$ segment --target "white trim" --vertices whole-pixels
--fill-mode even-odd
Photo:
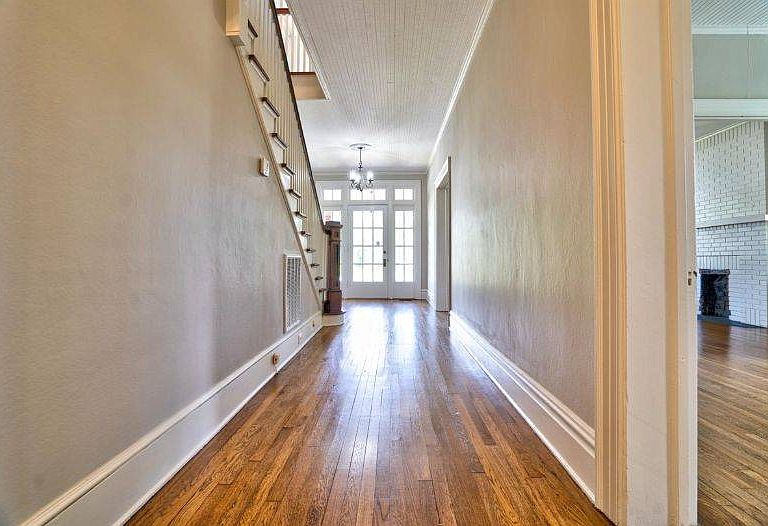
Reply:
[[[595,499],[594,490],[596,473],[595,464],[595,431],[563,403],[505,356],[456,313],[450,311],[450,329],[461,341],[468,351],[519,412],[593,503]]]
[[[462,65],[460,72],[453,90],[442,122],[431,152],[427,166],[431,167],[439,144],[447,126],[461,90],[476,50],[481,38],[484,28],[489,17],[495,0],[487,0],[484,6],[472,37],[471,45]]]
[[[426,290],[426,299],[429,304],[433,307],[435,306],[435,298],[434,294],[431,290],[427,289]]]
[[[768,26],[748,26],[744,25],[724,26],[697,26],[695,25],[691,27],[693,35],[761,35],[768,34]]]
[[[694,99],[694,118],[727,119],[736,119],[740,118],[757,119],[768,119],[768,99]]]
[[[376,169],[374,174],[376,183],[385,181],[394,182],[404,179],[408,180],[417,179],[421,179],[428,174],[426,170],[380,170]],[[325,170],[323,171],[313,171],[313,177],[317,182],[330,181],[344,181],[348,183],[348,171],[332,170]]]
[[[264,385],[322,328],[321,313],[317,312],[296,328],[265,349],[197,399],[160,424],[127,448],[88,475],[22,523],[22,526],[35,526],[50,523],[58,526],[86,524],[122,524],[145,503],[214,436],[245,404]],[[271,365],[271,356],[274,352],[284,357],[277,367]]]
[[[429,293],[428,289],[421,289],[420,292],[419,299],[424,300],[428,300],[428,297]]]
[[[733,225],[768,221],[768,215],[759,214],[757,215],[740,216],[721,219],[706,221],[700,221],[695,224],[697,229],[719,226]]]
[[[451,163],[452,157],[448,156],[431,186],[431,190],[434,196],[433,202],[434,210],[430,215],[434,218],[435,229],[434,234],[435,255],[434,260],[434,275],[435,281],[434,285],[435,299],[434,308],[438,311],[450,311],[451,307],[451,204],[450,193]]]

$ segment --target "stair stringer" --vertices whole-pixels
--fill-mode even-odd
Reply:
[[[267,147],[268,162],[270,163],[270,177],[277,186],[284,203],[287,216],[292,228],[298,251],[301,255],[306,276],[319,309],[323,310],[323,301],[316,287],[312,285],[314,281],[314,275],[310,266],[306,250],[302,241],[300,231],[296,224],[295,216],[288,199],[288,194],[283,186],[280,174],[281,168],[274,149],[271,133],[268,129],[260,107],[260,98],[265,90],[262,88],[260,93],[256,93],[256,88],[250,78],[247,54],[243,47],[235,45],[235,50],[256,117],[261,133]]]

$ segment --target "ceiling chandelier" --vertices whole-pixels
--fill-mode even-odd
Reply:
[[[360,191],[371,188],[373,187],[374,179],[373,171],[364,169],[362,162],[362,151],[371,147],[371,144],[361,143],[357,143],[350,145],[350,148],[359,150],[359,162],[358,167],[349,171],[349,175],[350,187],[355,190]]]

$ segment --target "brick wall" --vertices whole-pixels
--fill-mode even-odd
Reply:
[[[719,269],[729,269],[729,300],[732,320],[753,325],[768,326],[768,229],[765,221],[703,228],[697,230],[697,262],[699,268]]]
[[[696,147],[695,191],[696,199],[696,217],[697,223],[719,220],[735,217],[765,214],[766,205],[765,164],[765,126],[763,122],[752,121],[697,142]]]
[[[696,142],[695,188],[697,232],[697,263],[699,268],[729,269],[729,300],[732,320],[754,325],[768,326],[768,226],[764,220],[766,212],[766,164],[765,149],[766,143],[765,122],[752,121]]]

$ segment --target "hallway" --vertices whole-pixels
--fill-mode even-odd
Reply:
[[[258,392],[235,417],[130,520],[129,524],[367,524],[578,525],[607,524],[548,450],[469,355],[450,338],[446,314],[436,313],[424,302],[348,301],[346,325],[323,329],[281,373]]]

